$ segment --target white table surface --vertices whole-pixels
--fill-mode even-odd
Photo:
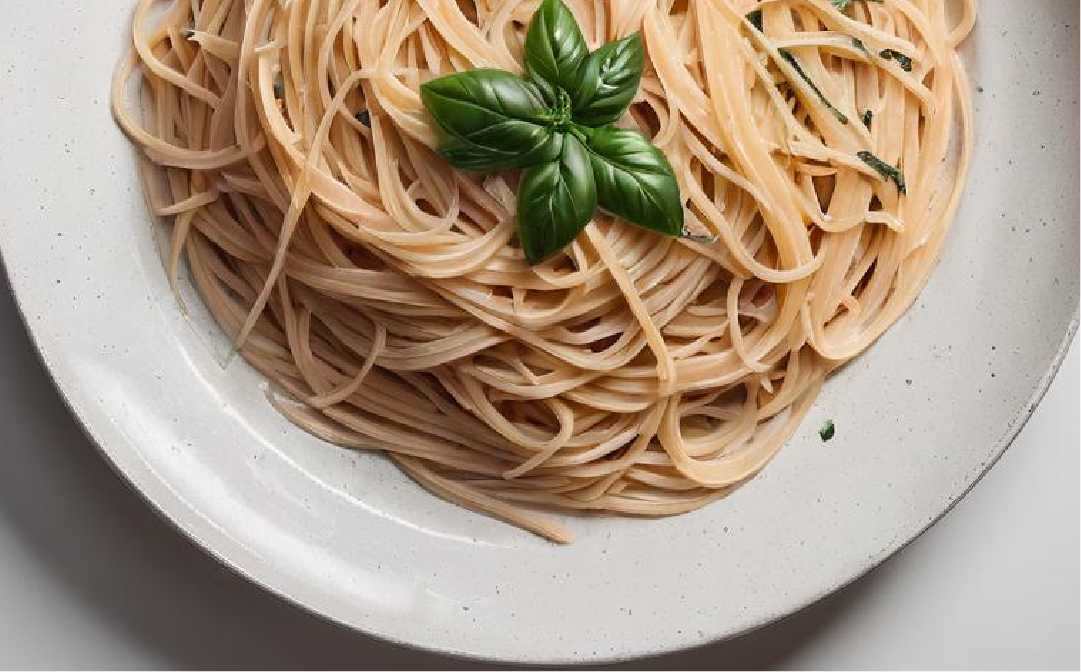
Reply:
[[[72,419],[39,364],[16,313],[6,284],[0,279],[0,668],[469,668],[472,663],[404,649],[341,629],[263,592],[210,559],[160,519],[113,473]],[[1077,669],[1079,665],[1079,361],[1076,341],[1043,403],[1002,460],[946,518],[884,565],[845,590],[784,621],[734,641],[628,665],[635,668],[795,668],[799,669],[964,668]]]

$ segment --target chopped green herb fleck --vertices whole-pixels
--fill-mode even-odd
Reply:
[[[763,25],[762,10],[755,10],[746,14],[746,18],[759,32],[763,31]]]
[[[180,36],[186,39],[191,39],[195,33],[194,29],[190,28],[185,28],[180,31]]]
[[[851,4],[858,0],[830,0],[832,5],[840,12],[844,13]],[[884,0],[861,0],[865,1],[882,3]]]
[[[906,55],[893,49],[885,49],[878,53],[884,60],[895,60],[904,71],[908,72],[912,72],[912,59]]]
[[[862,114],[861,119],[862,122],[867,129],[870,130],[873,117],[873,112],[869,109]]]
[[[796,59],[788,49],[778,49],[783,60],[785,60],[808,85],[827,109],[843,124],[849,124],[848,117],[835,107],[824,95],[818,87],[810,78]]]
[[[852,42],[854,47],[866,55],[866,56],[871,57],[871,54],[862,41],[858,38],[852,38]]]
[[[896,185],[900,194],[906,194],[906,186],[902,172],[897,168],[883,161],[870,152],[866,151],[859,151],[856,156],[883,176],[883,180],[892,180]]]
[[[819,435],[822,441],[829,441],[835,436],[835,425],[833,419],[828,419],[819,430]]]
[[[273,87],[274,94],[275,98],[280,99],[284,99],[285,93],[284,83],[280,76],[275,80]]]
[[[371,116],[369,110],[365,109],[356,113],[355,118],[362,124],[367,127],[371,128]]]

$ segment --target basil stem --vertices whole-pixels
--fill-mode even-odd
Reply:
[[[562,151],[558,159],[532,166],[524,172],[519,186],[517,210],[519,238],[527,263],[536,265],[570,243],[591,219],[596,211],[598,195],[587,152],[581,142],[573,135],[565,135],[562,144]]]
[[[560,153],[560,145],[547,121],[550,111],[537,87],[510,73],[492,69],[479,69],[446,76],[428,82],[421,87],[421,99],[444,136],[440,149],[452,165],[469,170],[490,171],[520,167],[551,160]]]
[[[610,126],[592,130],[588,135],[588,146],[596,187],[599,207],[609,213],[637,225],[673,236],[680,236],[683,231],[683,204],[673,170],[663,153],[638,132]]]
[[[617,41],[608,43],[597,49],[583,61],[575,81],[575,87],[571,92],[574,105],[574,121],[579,124],[594,127],[614,122],[621,116],[633,99],[638,89],[644,64],[644,52],[641,37],[636,34]]]
[[[547,100],[554,104],[558,98],[558,88],[570,92],[581,63],[589,53],[587,44],[572,13],[561,0],[543,0],[532,20],[527,32],[524,57],[526,71],[535,84],[543,91]]]

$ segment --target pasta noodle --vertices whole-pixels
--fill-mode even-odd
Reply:
[[[111,90],[116,120],[137,147],[151,212],[173,222],[167,272],[175,288],[182,260],[210,311],[245,359],[274,383],[273,405],[295,424],[342,447],[383,449],[412,479],[442,497],[564,543],[571,535],[545,511],[595,511],[650,516],[684,513],[713,501],[756,474],[792,434],[830,372],[865,349],[908,309],[935,265],[962,191],[973,145],[969,85],[957,50],[975,22],[975,1],[687,0],[567,0],[592,48],[640,30],[648,57],[639,93],[619,125],[642,130],[674,166],[693,237],[671,239],[599,214],[564,252],[537,266],[526,266],[515,237],[516,171],[480,176],[452,169],[435,150],[437,140],[417,91],[432,77],[485,66],[520,72],[524,34],[537,0],[141,0],[134,13],[132,53],[120,64]],[[138,80],[139,104],[129,99],[130,80]]]

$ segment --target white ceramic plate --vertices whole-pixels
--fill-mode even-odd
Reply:
[[[590,661],[662,652],[737,634],[797,610],[852,580],[885,559],[952,507],[1006,448],[1044,391],[1075,328],[1078,303],[1078,5],[1060,0],[984,3],[977,33],[967,49],[975,84],[979,145],[966,197],[937,272],[916,306],[872,349],[830,381],[804,425],[764,474],[726,499],[693,514],[655,521],[601,518],[571,520],[579,542],[564,548],[439,500],[414,485],[381,456],[338,450],[291,427],[265,401],[260,378],[240,360],[223,370],[224,343],[195,300],[192,322],[181,317],[167,288],[134,171],[133,155],[108,114],[107,88],[111,71],[126,44],[130,0],[4,0],[6,23],[0,43],[0,245],[16,296],[38,347],[69,405],[111,461],[164,515],[222,561],[267,588],[331,619],[395,641],[441,651],[518,661]],[[836,419],[836,439],[822,444],[815,431],[826,418]]]

